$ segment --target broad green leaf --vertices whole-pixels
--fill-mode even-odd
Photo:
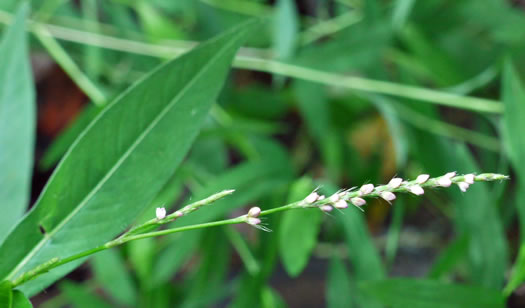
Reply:
[[[281,260],[286,271],[290,276],[295,277],[299,275],[307,265],[311,254],[317,243],[317,237],[320,230],[320,226],[322,219],[322,212],[317,209],[307,210],[288,211],[284,213],[280,223],[278,235]],[[314,187],[311,179],[306,177],[298,180],[291,188],[288,202],[294,202],[302,199],[312,192]]]
[[[352,287],[349,275],[347,270],[343,262],[338,258],[334,257],[330,263],[325,291],[326,295],[327,308],[345,308],[354,307],[355,304],[352,298]]]
[[[28,205],[29,200],[35,135],[35,113],[33,79],[29,60],[29,55],[24,27],[29,8],[27,4],[22,4],[11,26],[4,32],[0,47],[0,194],[0,244],[4,240],[10,230],[23,215]]]
[[[69,281],[64,281],[66,282],[61,283],[60,288],[65,296],[71,303],[75,308],[90,308],[94,307],[101,308],[108,308],[113,307],[109,303],[105,301],[97,295],[92,293],[86,288],[79,284],[74,283]]]
[[[403,308],[407,307],[414,308],[463,308],[468,307],[485,308],[501,308],[505,307],[503,297],[499,291],[491,289],[487,289],[475,286],[455,284],[447,284],[430,280],[421,280],[398,278],[375,281],[371,281],[360,284],[360,289],[368,295],[377,299],[387,306],[394,308]]]
[[[118,250],[113,249],[100,252],[94,255],[92,261],[94,271],[96,279],[116,302],[123,305],[132,306],[136,303],[136,299],[138,292],[130,275],[123,259],[121,255],[119,255]]]
[[[21,291],[15,290],[13,292],[13,299],[12,308],[32,308],[33,306],[31,302],[29,300]]]
[[[0,267],[0,277],[11,279],[54,257],[62,258],[102,244],[123,231],[152,200],[170,177],[185,156],[225,79],[233,56],[246,37],[258,22],[248,21],[203,44],[184,55],[161,66],[127,90],[100,113],[75,142],[56,169],[33,209],[17,226],[0,248],[2,263]],[[84,260],[79,260],[58,268],[22,286],[22,290],[27,294],[33,294],[74,268]]]
[[[12,299],[13,295],[12,288],[12,283],[9,281],[3,281],[1,282],[0,283],[0,307],[5,307],[10,308],[12,304]]]
[[[293,55],[297,39],[297,34],[299,29],[298,18],[294,0],[278,0],[276,6],[273,34],[274,44],[274,49],[277,59],[288,59]]]
[[[396,0],[394,6],[392,17],[392,25],[396,30],[400,30],[405,24],[410,14],[415,3],[415,0]]]

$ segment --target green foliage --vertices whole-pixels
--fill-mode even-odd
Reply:
[[[0,307],[32,307],[29,298],[57,280],[55,291],[42,293],[43,307],[258,307],[315,306],[346,307],[500,307],[525,282],[525,168],[520,160],[525,156],[525,83],[525,15],[523,5],[509,0],[348,1],[261,0],[137,1],[32,1],[32,12],[24,3],[17,12],[17,1],[5,0],[0,4],[0,232]],[[414,178],[423,172],[435,176],[451,171],[466,173],[492,172],[512,175],[505,183],[477,183],[461,193],[456,184],[447,189],[430,191],[419,197],[397,195],[391,206],[380,198],[367,198],[364,213],[354,206],[325,213],[313,208],[260,216],[260,227],[275,231],[266,233],[247,224],[205,228],[131,242],[106,250],[98,246],[118,237],[126,228],[148,222],[147,231],[183,228],[244,215],[252,207],[260,207],[263,211],[303,199],[314,189],[328,197],[341,189],[388,182],[393,177]],[[159,228],[154,209],[164,206],[169,214],[188,204],[229,188],[236,193]],[[93,250],[102,250],[71,277],[80,278],[81,283],[62,278],[88,258]],[[68,122],[56,137],[43,131],[49,122],[61,127]],[[75,85],[61,89],[61,69]],[[247,21],[255,16],[266,22]],[[46,184],[47,171],[54,172]]]
[[[4,240],[10,230],[22,216],[28,206],[33,162],[35,119],[35,111],[34,94],[24,22],[29,10],[28,5],[21,5],[13,23],[4,34],[0,43],[0,176],[0,207],[2,214],[0,218],[0,244]]]
[[[501,294],[497,290],[486,289],[475,286],[468,286],[456,284],[447,284],[429,280],[420,280],[400,278],[391,279],[367,282],[360,284],[360,289],[370,296],[393,308],[402,307],[427,308],[440,307],[460,308],[461,307],[482,307],[493,308],[504,307],[504,300]]]

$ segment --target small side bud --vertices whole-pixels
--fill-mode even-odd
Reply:
[[[366,204],[366,201],[363,199],[359,197],[354,197],[356,198],[352,198],[351,201],[354,206],[360,207]]]
[[[156,208],[156,217],[159,221],[160,220],[166,217],[166,210],[163,206],[162,208]]]
[[[362,195],[366,195],[372,193],[374,189],[374,185],[372,184],[366,184],[362,186],[361,187],[359,190],[359,194]]]
[[[333,209],[333,207],[329,205],[324,205],[319,208],[324,212],[331,212]]]
[[[424,191],[422,187],[418,185],[413,185],[408,188],[410,192],[414,194],[420,196],[418,195],[423,195],[424,193]]]
[[[429,175],[427,174],[423,174],[419,175],[416,179],[416,183],[421,185],[422,184],[423,184],[428,181],[429,177]]]
[[[387,191],[384,191],[380,193],[380,197],[389,202],[395,200],[396,198],[395,194],[391,192]]]
[[[475,175],[473,174],[468,174],[464,175],[464,181],[469,184],[474,184],[475,179]]]
[[[444,175],[444,177],[451,179],[457,175],[457,172],[455,171],[451,172],[449,172]]]
[[[466,192],[470,185],[469,183],[465,182],[461,182],[457,183],[457,184],[459,188],[462,192]]]
[[[252,207],[249,211],[247,215],[249,216],[247,217],[250,217],[255,218],[259,216],[261,212],[261,209],[258,207]]]
[[[340,209],[344,209],[348,207],[348,205],[346,201],[342,199],[338,200],[334,205],[334,207]]]
[[[307,204],[311,204],[317,201],[319,197],[319,195],[315,192],[313,192],[309,194],[304,200]]]
[[[401,178],[392,178],[389,182],[388,184],[389,188],[394,189],[398,188],[401,184],[403,181],[403,179]]]
[[[320,195],[317,200],[320,201],[325,199],[325,196],[324,195]]]
[[[184,214],[180,211],[177,211],[173,214],[177,217],[182,217],[183,215]]]

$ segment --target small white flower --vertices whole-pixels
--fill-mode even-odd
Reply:
[[[360,187],[362,188],[359,189],[359,193],[361,196],[364,195],[370,194],[374,189],[374,185],[372,184],[366,184]]]
[[[419,175],[416,179],[416,183],[419,184],[423,184],[429,179],[429,175],[427,174],[423,174]]]
[[[391,192],[387,191],[384,191],[380,193],[381,198],[389,202],[395,200],[396,198],[395,194]]]
[[[328,205],[324,205],[319,208],[324,212],[331,212],[333,210],[332,206]]]
[[[338,200],[334,205],[334,207],[340,209],[344,209],[348,207],[348,205],[346,201],[342,199]]]
[[[330,196],[329,200],[331,203],[335,203],[340,200],[340,197],[338,193],[333,194],[332,196]]]
[[[469,184],[474,184],[475,176],[474,174],[467,174],[465,175],[464,176],[464,181]]]
[[[352,204],[358,207],[362,206],[366,204],[366,201],[364,199],[357,197],[351,199]]]
[[[317,201],[319,197],[319,195],[315,192],[313,192],[309,194],[304,200],[307,204],[311,204]]]
[[[251,217],[255,218],[259,216],[261,212],[261,209],[258,207],[252,207],[249,211],[247,215],[249,216],[247,217]]]
[[[395,189],[399,187],[403,181],[403,179],[401,178],[392,178],[388,184],[388,185],[391,189]]]
[[[466,192],[470,185],[469,183],[465,182],[461,182],[457,183],[457,184],[459,188],[462,192]]]
[[[160,220],[166,217],[166,210],[163,206],[162,208],[156,208],[156,217],[159,221]]]
[[[414,194],[420,196],[418,195],[423,195],[424,193],[424,191],[422,187],[418,185],[413,185],[408,188],[410,192]]]
[[[247,223],[254,226],[259,225],[261,222],[262,221],[258,218],[252,217],[248,217],[246,223]]]
[[[451,179],[449,177],[443,176],[438,179],[437,184],[442,187],[450,187],[450,186],[452,183]]]
[[[325,199],[325,196],[324,195],[320,195],[317,200],[320,201]]]

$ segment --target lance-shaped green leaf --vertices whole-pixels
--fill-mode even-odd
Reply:
[[[9,231],[22,216],[27,207],[29,199],[33,156],[35,116],[33,80],[30,65],[24,26],[29,7],[26,5],[22,5],[13,23],[6,31],[0,44],[0,212],[0,244],[4,239]]]
[[[240,45],[258,22],[248,21],[203,44],[184,55],[159,67],[124,92],[99,114],[73,144],[55,170],[35,206],[17,226],[0,248],[0,278],[14,279],[24,272],[54,257],[62,258],[102,244],[124,230],[151,201],[174,172],[186,154],[210,108],[220,90],[228,72],[232,59]],[[55,269],[21,286],[25,294],[32,294],[65,274],[84,260],[79,260]]]

